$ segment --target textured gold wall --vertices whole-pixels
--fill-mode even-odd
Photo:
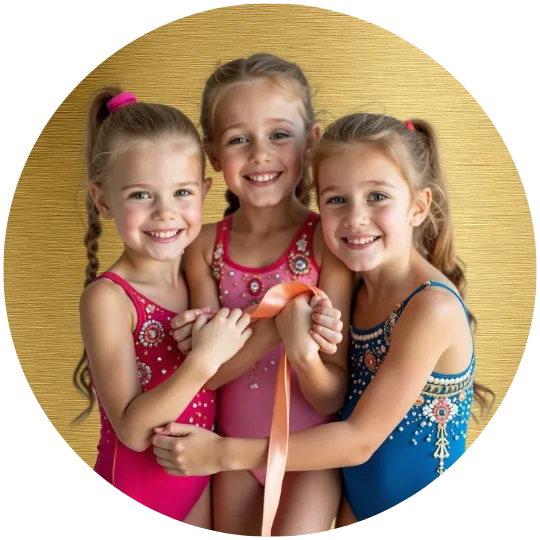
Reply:
[[[71,374],[81,352],[77,307],[84,276],[85,252],[82,242],[85,233],[83,147],[84,116],[89,96],[99,87],[115,82],[142,99],[175,105],[197,120],[202,86],[218,60],[225,61],[256,52],[272,52],[298,62],[304,68],[317,92],[315,103],[323,124],[352,111],[384,112],[401,118],[426,117],[438,128],[449,179],[458,253],[466,261],[470,286],[468,303],[480,322],[477,337],[478,379],[495,389],[498,406],[510,384],[521,359],[532,319],[535,284],[535,256],[532,224],[524,190],[505,144],[481,108],[463,87],[437,63],[410,44],[380,28],[345,15],[303,6],[261,5],[218,9],[177,21],[145,35],[110,57],[77,86],[48,122],[29,157],[16,192],[8,224],[5,253],[5,292],[9,321],[16,350],[29,383],[49,419],[75,451],[89,464],[94,463],[99,421],[96,414],[78,428],[69,423],[84,405],[71,384]],[[217,220],[223,210],[223,180],[218,175],[205,207],[204,220]],[[101,250],[102,270],[112,263],[121,251],[114,229],[107,225]],[[469,444],[474,441],[485,425],[487,419],[470,427]]]

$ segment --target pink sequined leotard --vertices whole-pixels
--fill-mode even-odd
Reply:
[[[198,500],[209,483],[209,477],[177,477],[168,475],[157,462],[151,446],[145,452],[136,452],[126,446],[118,439],[98,397],[101,422],[101,435],[98,447],[98,455],[94,470],[120,490],[137,501],[154,510],[177,520],[184,520]],[[136,307],[138,322],[133,335],[139,378],[143,393],[166,381],[185,359],[180,353],[171,331],[171,319],[177,314],[159,306],[141,294],[122,278],[112,272],[105,272],[97,279],[106,278],[121,286]],[[185,424],[191,423],[212,430],[216,411],[216,393],[204,388],[201,389],[176,421]]]
[[[246,309],[249,305],[258,303],[271,287],[284,281],[298,280],[317,286],[320,270],[314,257],[313,242],[314,234],[319,218],[318,214],[310,212],[284,254],[272,265],[261,268],[249,268],[233,262],[228,256],[228,247],[231,225],[231,214],[217,224],[216,242],[213,257],[213,273],[219,285],[220,304],[224,307]],[[270,433],[273,410],[277,368],[283,348],[281,345],[261,358],[245,373],[219,389],[219,405],[217,416],[216,431],[223,436],[247,438],[268,437]],[[291,369],[291,380],[290,432],[294,432],[328,422],[330,418],[319,415],[303,397],[294,369]],[[261,484],[265,484],[265,471],[251,471]]]

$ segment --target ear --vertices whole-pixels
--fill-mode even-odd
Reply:
[[[312,161],[314,151],[319,140],[320,140],[321,134],[320,124],[317,121],[308,132],[307,135],[307,143],[306,148],[303,159],[305,164],[310,165]]]
[[[222,170],[221,164],[218,158],[213,145],[210,141],[206,140],[203,143],[203,147],[206,154],[213,168],[217,172],[221,172]]]
[[[212,185],[212,179],[213,178],[209,177],[203,180],[202,190],[203,200],[203,202],[206,197]]]
[[[416,200],[413,205],[411,219],[411,224],[413,227],[417,227],[421,225],[429,215],[429,211],[432,201],[432,193],[430,188],[425,188],[418,193]]]
[[[94,182],[89,183],[89,191],[92,198],[99,212],[100,216],[104,218],[109,219],[113,218],[112,212],[108,203],[104,192],[101,186]]]

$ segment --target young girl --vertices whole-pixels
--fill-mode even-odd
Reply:
[[[402,121],[386,116],[354,113],[335,122],[326,130],[314,161],[324,236],[330,250],[360,277],[353,299],[349,362],[350,376],[349,393],[342,414],[342,421],[319,426],[291,435],[286,470],[299,471],[343,467],[345,495],[338,520],[338,527],[365,519],[394,506],[423,488],[446,470],[464,453],[473,392],[485,406],[485,398],[473,382],[475,365],[471,317],[462,300],[466,280],[454,253],[448,200],[433,129],[424,120]],[[168,425],[163,434],[190,434],[182,439],[158,435],[153,440],[159,463],[166,464],[172,474],[202,474],[259,467],[264,462],[269,442],[265,439],[220,438],[186,426]],[[294,300],[276,319],[285,340],[297,306],[306,299]],[[305,331],[295,338],[307,341],[310,335]]]
[[[312,147],[319,134],[307,80],[298,66],[271,55],[258,54],[246,59],[238,59],[221,66],[207,81],[203,96],[201,121],[207,153],[215,170],[224,173],[229,205],[222,222],[204,226],[200,236],[186,253],[186,271],[192,306],[214,311],[221,306],[244,309],[259,302],[271,287],[284,281],[297,280],[318,285],[328,296],[334,307],[347,313],[352,289],[352,273],[325,248],[318,215],[309,210],[309,182],[308,169]],[[270,434],[277,369],[282,339],[272,318],[255,323],[253,337],[237,356],[225,364],[208,383],[208,388],[220,388],[216,432],[229,437],[266,437]],[[324,345],[324,337],[330,337],[333,322],[322,314],[307,347],[289,332],[283,339],[292,367],[290,429],[296,431],[328,422],[343,405],[346,392],[346,348],[342,342],[333,356],[319,353],[319,347],[331,353]],[[336,513],[340,495],[340,479],[336,471],[317,471],[285,475],[281,503],[273,529],[274,535],[296,535],[328,530]],[[260,535],[266,463],[259,463],[248,472],[228,472],[213,478],[214,529],[233,534]],[[181,327],[175,335],[185,350],[189,350],[189,329],[192,319],[186,314],[178,317],[173,326]],[[304,312],[310,321],[311,313],[308,305]]]
[[[134,95],[106,87],[95,96],[90,108],[87,130],[88,214],[88,232],[85,239],[88,255],[87,277],[80,304],[81,327],[85,353],[74,374],[75,385],[88,397],[89,405],[82,418],[90,412],[95,400],[94,387],[98,397],[101,420],[101,435],[95,469],[102,477],[139,502],[170,517],[206,528],[211,528],[209,477],[173,479],[156,463],[150,445],[153,429],[175,419],[211,430],[214,421],[216,404],[215,393],[203,387],[220,366],[238,351],[250,336],[249,317],[238,310],[221,309],[210,323],[202,316],[193,327],[193,349],[186,358],[179,354],[171,331],[171,318],[188,307],[187,287],[179,270],[183,250],[198,236],[201,226],[201,206],[211,182],[204,180],[204,154],[196,128],[183,113],[169,106],[136,102]],[[99,216],[114,219],[118,233],[124,244],[124,251],[116,263],[98,277],[97,243],[101,233]]]

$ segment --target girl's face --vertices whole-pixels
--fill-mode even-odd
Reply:
[[[302,114],[302,102],[293,92],[266,78],[235,85],[225,90],[217,107],[213,140],[208,152],[214,170],[223,172],[227,186],[243,203],[256,207],[274,206],[291,194],[301,177],[306,155],[309,135],[306,130]]]
[[[413,245],[413,228],[421,224],[427,215],[431,199],[429,189],[422,191],[414,201],[409,186],[396,166],[379,151],[365,144],[357,143],[325,159],[319,164],[318,179],[319,202],[323,232],[328,248],[354,272],[368,272],[380,266],[395,262],[402,256],[410,255]]]
[[[161,261],[173,260],[180,257],[183,251],[199,234],[202,222],[202,203],[210,186],[210,180],[203,181],[201,165],[198,152],[193,142],[174,137],[126,152],[115,168],[111,178],[101,190],[96,184],[91,185],[91,192],[102,217],[114,218],[118,233],[126,247],[142,255]]]

